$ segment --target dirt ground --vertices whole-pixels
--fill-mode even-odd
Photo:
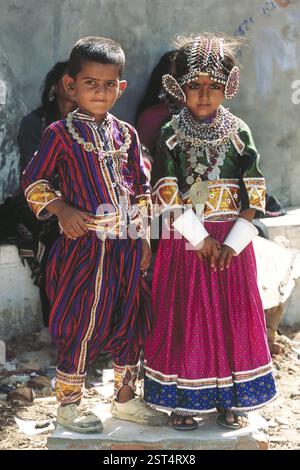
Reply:
[[[10,394],[6,398],[1,387],[1,383],[7,381],[10,376],[18,374],[30,375],[33,371],[37,376],[41,373],[35,366],[34,370],[24,368],[24,363],[20,362],[18,358],[33,350],[33,342],[32,337],[24,337],[7,344],[7,361],[14,361],[17,369],[13,371],[2,371],[0,365],[0,414],[0,450],[30,450],[34,449],[47,450],[47,438],[52,432],[49,426],[50,420],[55,420],[57,404],[54,394],[50,387],[41,389],[33,389],[33,397],[27,394],[27,401],[9,400]],[[274,368],[279,394],[278,399],[271,403],[260,411],[261,415],[268,421],[270,441],[269,450],[289,450],[300,449],[300,329],[294,330],[286,328],[281,328],[281,333],[276,341],[282,346],[282,353],[273,357]],[[99,401],[99,396],[90,383],[101,380],[101,369],[110,367],[110,360],[106,357],[101,357],[88,372],[87,379],[88,387],[85,394],[85,402],[92,404]],[[40,434],[29,436],[20,431],[14,417],[24,420],[36,420],[45,431]],[[39,352],[40,344],[37,340],[34,349]]]

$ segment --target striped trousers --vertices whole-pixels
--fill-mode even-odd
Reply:
[[[94,361],[102,352],[110,352],[116,366],[136,365],[139,359],[140,349],[150,328],[150,315],[151,295],[147,285],[140,272],[141,250],[141,240],[123,239],[113,239],[100,240],[95,231],[89,231],[86,235],[75,240],[68,239],[62,234],[56,242],[51,251],[47,268],[47,292],[51,305],[51,311],[49,325],[51,335],[58,349],[56,384],[57,396],[61,402],[68,403],[76,401],[81,397],[84,385],[86,364]]]

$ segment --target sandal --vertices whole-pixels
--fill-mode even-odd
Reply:
[[[172,412],[170,416],[171,422],[169,425],[175,429],[180,430],[194,430],[198,428],[198,423],[194,420],[192,416],[183,415],[179,415],[173,412]],[[182,423],[174,424],[174,419],[181,419],[182,421]],[[186,423],[186,419],[188,419],[189,418],[193,420],[193,423]]]
[[[241,411],[233,411],[233,416],[234,414],[235,421],[233,422],[229,422],[226,418],[226,414],[225,412],[221,412],[217,418],[216,422],[221,426],[236,430],[241,429],[247,426],[243,426],[235,420],[239,418],[240,417],[244,417],[247,418],[248,416],[247,414]]]

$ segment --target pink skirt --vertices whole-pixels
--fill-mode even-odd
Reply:
[[[153,310],[153,325],[152,332],[147,338],[145,346],[145,401],[178,412],[202,413],[213,412],[219,407],[248,410],[259,408],[276,398],[276,388],[272,372],[272,365],[267,340],[264,312],[257,284],[256,263],[252,243],[238,256],[233,258],[228,270],[213,272],[208,262],[199,260],[194,251],[187,250],[185,240],[174,239],[171,233],[171,240],[160,240],[154,270],[152,288]],[[233,225],[234,221],[204,223],[208,233],[222,243]]]

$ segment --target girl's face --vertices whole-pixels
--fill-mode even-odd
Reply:
[[[203,120],[213,114],[223,102],[225,98],[224,94],[225,86],[215,82],[210,79],[209,76],[203,75],[200,76],[184,86],[184,90],[187,100],[186,105],[193,114],[195,118]]]

